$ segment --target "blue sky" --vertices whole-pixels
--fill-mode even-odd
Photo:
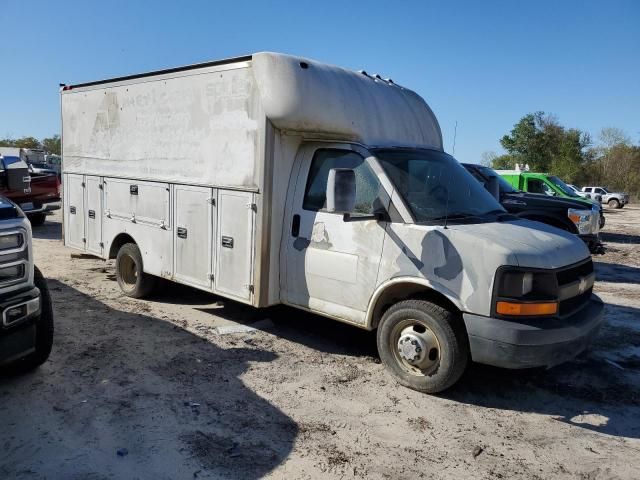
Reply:
[[[462,161],[478,161],[483,151],[501,151],[498,140],[525,113],[541,110],[555,114],[562,124],[583,129],[595,136],[602,127],[614,126],[624,129],[637,143],[640,139],[640,1],[440,1],[288,1],[174,1],[68,0],[62,1],[0,0],[0,93],[0,137],[31,135],[41,138],[59,132],[58,82],[74,83],[268,50],[296,54],[346,67],[378,73],[418,92],[428,101],[441,122],[446,150],[451,153],[455,122],[458,122],[455,156]]]

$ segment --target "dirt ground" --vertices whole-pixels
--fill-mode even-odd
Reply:
[[[333,478],[413,479],[420,478],[591,479],[638,478],[640,467],[640,206],[608,211],[603,237],[610,251],[597,259],[597,293],[605,299],[607,323],[589,352],[572,362],[549,370],[514,372],[472,365],[458,385],[441,396],[427,396],[396,385],[378,362],[373,334],[290,309],[255,311],[185,287],[166,283],[151,301],[139,301],[121,297],[111,264],[89,258],[72,258],[60,240],[60,215],[53,216],[34,232],[36,263],[49,279],[57,323],[53,353],[47,363],[28,375],[0,378],[0,478],[103,479],[285,478],[290,479]],[[254,333],[220,334],[216,327],[255,323],[260,328]]]

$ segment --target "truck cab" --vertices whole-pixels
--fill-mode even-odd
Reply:
[[[22,371],[36,367],[46,361],[52,348],[53,336],[53,311],[46,281],[39,270],[34,265],[31,226],[21,209],[8,199],[0,196],[0,371]]]
[[[582,188],[582,194],[588,198],[600,198],[602,203],[606,204],[611,208],[617,208],[615,209],[623,208],[629,201],[629,195],[625,193],[609,191],[606,187],[595,187],[589,186]]]
[[[25,212],[33,227],[44,223],[47,215],[56,210],[60,209],[60,180],[55,171],[36,171],[29,161],[44,158],[44,155],[35,155],[32,150],[10,147],[0,147],[0,194],[17,204]]]

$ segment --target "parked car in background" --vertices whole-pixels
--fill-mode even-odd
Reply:
[[[600,208],[592,204],[590,208],[583,202],[574,199],[559,197],[553,197],[527,193],[517,190],[494,170],[485,166],[466,163],[462,165],[499,200],[502,206],[510,213],[519,217],[544,223],[577,235],[585,242],[592,254],[604,254],[604,247],[599,237]],[[491,178],[497,179],[497,188],[496,192],[491,192]]]
[[[52,348],[54,323],[51,301],[45,278],[34,264],[31,226],[24,214],[12,201],[0,196],[0,273],[0,348],[0,371],[21,371],[34,368],[46,361]]]
[[[562,197],[579,201],[583,203],[589,210],[593,204],[599,208],[600,216],[599,226],[601,230],[605,224],[605,219],[600,202],[594,199],[581,197],[565,184],[560,178],[542,173],[536,173],[527,171],[515,170],[496,170],[497,173],[516,189],[527,193],[542,194],[553,197]]]
[[[582,188],[582,192],[591,197],[592,199],[599,195],[601,198],[602,203],[606,203],[610,208],[623,208],[629,201],[629,194],[618,192],[612,192],[604,187],[587,186]]]
[[[574,185],[570,184],[566,185],[576,194],[581,197],[586,198],[592,198],[601,203],[602,203],[602,195],[598,194],[593,195],[593,196],[589,193],[583,192]]]
[[[51,171],[43,171],[39,173],[24,160],[24,154],[20,148],[6,147],[0,147],[0,194],[15,202],[26,214],[33,226],[41,225],[45,220],[47,214],[60,208],[60,180],[57,174]],[[24,186],[22,180],[25,180]]]

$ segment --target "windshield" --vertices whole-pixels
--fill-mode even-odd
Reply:
[[[425,222],[444,219],[446,217],[452,219],[486,215],[492,213],[502,213],[506,212],[487,190],[477,181],[451,156],[443,152],[424,149],[378,149],[373,151],[399,192],[410,208],[417,222]]]
[[[579,195],[577,195],[573,189],[572,189],[559,178],[556,176],[548,176],[549,180],[567,195],[573,197],[579,197]]]
[[[483,175],[487,180],[492,177],[497,177],[499,185],[500,193],[515,193],[520,191],[516,189],[508,182],[494,170],[488,167],[484,166],[478,166],[479,169]]]

